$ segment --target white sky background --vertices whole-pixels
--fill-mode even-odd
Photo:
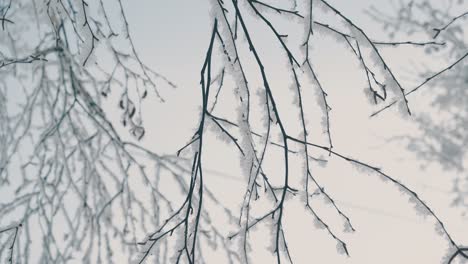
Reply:
[[[416,213],[406,197],[393,186],[377,180],[375,174],[366,174],[345,162],[334,158],[329,158],[328,164],[323,168],[313,165],[314,174],[351,220],[357,231],[353,233],[341,233],[342,223],[332,210],[316,201],[317,210],[347,243],[351,258],[336,254],[335,242],[325,231],[314,228],[311,215],[304,214],[303,201],[291,200],[286,209],[285,231],[293,257],[294,263],[439,263],[445,253],[446,243],[435,231],[431,217],[424,218]],[[387,173],[410,187],[430,206],[446,225],[448,231],[458,243],[468,245],[468,216],[462,216],[462,209],[450,207],[453,197],[450,191],[454,172],[444,172],[436,163],[422,170],[420,160],[407,150],[403,143],[388,139],[401,135],[417,135],[418,131],[410,118],[403,118],[394,108],[370,120],[371,110],[363,92],[365,85],[365,74],[357,68],[357,62],[349,50],[342,44],[336,44],[332,38],[324,38],[313,51],[314,64],[324,87],[329,94],[328,99],[331,106],[331,131],[336,151],[380,167]],[[168,1],[145,0],[137,1],[125,0],[124,4],[132,35],[137,51],[144,62],[178,85],[176,89],[164,87],[159,89],[166,102],[161,103],[147,99],[143,106],[143,119],[147,130],[145,138],[140,143],[159,153],[174,153],[189,140],[198,124],[200,97],[200,70],[208,44],[212,25],[207,1],[172,0]],[[240,207],[246,183],[239,167],[238,155],[232,143],[227,145],[212,138],[207,141],[204,157],[205,183],[222,202],[234,208]],[[423,80],[412,74],[415,65],[424,65],[433,69],[440,69],[446,66],[424,53],[422,48],[399,48],[382,49],[383,55],[403,86],[411,88]],[[351,1],[329,0],[332,4],[366,31],[371,38],[377,40],[388,40],[387,34],[362,11],[372,4],[382,10],[391,11],[391,1],[355,0]],[[279,102],[280,111],[293,120],[296,115],[288,95],[290,81],[282,68],[285,64],[284,60],[278,60],[274,47],[259,48]],[[431,107],[419,92],[409,98],[412,111],[416,117],[419,110]],[[255,248],[269,247],[270,240],[265,230],[260,229],[251,240]],[[273,263],[273,257],[264,250],[255,250],[252,254],[252,263]],[[107,106],[109,117],[119,125],[120,115],[114,100],[108,99]],[[266,44],[271,37],[268,31],[259,29],[253,37],[255,43]],[[267,161],[269,170],[281,177],[283,168],[274,159]],[[288,32],[300,32],[301,28],[293,22],[280,25]],[[233,120],[233,108],[226,104],[220,112]],[[117,124],[117,128],[123,137],[132,140],[127,130]],[[323,135],[317,134],[317,141],[312,135],[309,141],[326,144]],[[298,172],[299,163],[292,158],[292,175]],[[222,259],[214,255],[208,258],[210,263],[222,263]],[[293,179],[293,187],[300,187],[302,180]],[[293,135],[296,128],[292,120],[288,127]],[[328,158],[327,153],[313,152],[316,156],[323,155]],[[222,93],[229,94],[229,86],[225,86]],[[425,41],[416,35],[410,40]],[[255,21],[249,21],[254,29]],[[251,64],[246,67],[254,69]]]
[[[344,162],[331,158],[325,170],[316,169],[316,175],[339,205],[349,215],[357,230],[354,234],[343,234],[338,232],[348,245],[351,257],[347,258],[337,255],[334,241],[326,232],[313,228],[311,217],[301,214],[303,204],[292,204],[288,210],[286,230],[295,263],[439,263],[445,249],[445,241],[435,233],[433,221],[417,215],[407,200],[398,190],[375,179],[375,174],[367,175],[354,169]],[[314,57],[319,77],[328,93],[331,106],[331,128],[336,151],[382,167],[385,171],[416,191],[441,218],[457,242],[468,244],[468,218],[461,215],[461,209],[449,206],[452,201],[451,188],[452,172],[444,172],[436,165],[429,166],[426,170],[421,169],[419,159],[407,151],[404,144],[388,139],[394,136],[418,133],[410,118],[405,120],[393,109],[373,119],[369,119],[370,110],[364,99],[364,73],[357,70],[355,59],[342,44],[334,44],[332,38],[317,47]],[[152,149],[173,152],[185,143],[192,134],[198,120],[197,108],[200,103],[199,72],[208,43],[212,24],[206,3],[201,1],[146,1],[126,2],[128,18],[136,46],[143,60],[177,84],[177,90],[162,90],[166,100],[165,104],[149,103],[144,110],[144,120],[148,131],[143,143]],[[238,204],[245,185],[243,176],[239,174],[238,163],[232,145],[226,146],[212,141],[205,153],[206,185],[220,195],[220,199],[228,204]],[[383,55],[404,86],[410,88],[422,80],[412,74],[413,65],[423,64],[434,69],[445,67],[423,53],[423,48],[383,48]],[[335,1],[329,1],[365,30],[374,40],[388,40],[387,34],[362,11],[373,4],[383,10],[391,10],[391,1]],[[288,88],[289,79],[281,78],[282,73],[273,69],[270,78],[276,89]],[[414,114],[430,106],[416,94],[410,97],[410,106]],[[253,263],[270,263],[274,260],[265,252],[259,251],[252,254]],[[278,64],[274,57],[264,56],[267,71]],[[260,233],[253,241],[255,245],[269,244],[269,240]],[[331,223],[336,222],[334,214],[323,209],[324,214]],[[265,31],[253,36],[255,42],[268,37]],[[289,107],[286,100],[280,104],[280,111]],[[418,38],[416,34],[411,40],[427,40]],[[289,26],[290,33],[297,30]],[[283,171],[280,166],[276,171]]]

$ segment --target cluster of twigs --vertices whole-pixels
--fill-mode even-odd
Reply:
[[[40,7],[31,5],[38,26],[48,28],[39,32],[39,44],[30,51],[32,55],[2,54],[1,75],[10,78],[18,72],[27,72],[28,77],[14,79],[23,89],[19,106],[7,107],[7,102],[13,97],[7,80],[1,85],[0,100],[4,108],[0,115],[1,129],[0,140],[5,147],[0,158],[0,188],[15,188],[12,200],[0,204],[0,213],[17,221],[0,231],[0,235],[11,234],[6,243],[10,263],[31,261],[31,252],[39,249],[40,260],[45,263],[64,263],[79,256],[86,263],[110,263],[119,253],[116,247],[121,246],[130,260],[139,263],[152,259],[157,263],[204,263],[204,244],[220,245],[230,263],[250,263],[251,233],[254,227],[270,223],[273,239],[272,251],[278,263],[295,260],[289,249],[284,223],[287,200],[298,195],[318,227],[324,229],[337,244],[337,252],[349,255],[347,244],[311,204],[313,197],[322,196],[345,224],[345,231],[356,231],[350,219],[324,187],[311,169],[312,149],[318,150],[370,171],[382,180],[390,182],[413,200],[417,208],[433,218],[442,235],[449,240],[452,251],[449,263],[458,256],[468,258],[467,249],[457,244],[434,211],[412,190],[377,167],[338,152],[332,141],[331,108],[326,90],[319,79],[309,52],[316,32],[320,31],[342,39],[361,65],[368,84],[368,94],[375,105],[397,97],[385,109],[399,101],[406,115],[411,113],[407,96],[459,63],[464,57],[428,79],[415,89],[406,92],[381,54],[380,46],[393,45],[438,46],[440,42],[389,42],[375,41],[347,16],[325,0],[304,0],[304,10],[281,8],[267,2],[252,0],[212,0],[212,27],[204,62],[200,71],[201,113],[198,128],[188,143],[173,155],[160,155],[134,142],[122,139],[102,108],[102,98],[120,91],[118,107],[122,110],[122,126],[130,126],[130,131],[139,141],[145,134],[138,102],[147,98],[149,89],[159,102],[163,100],[155,80],[170,86],[175,85],[145,65],[136,52],[122,2],[118,0],[118,20],[124,28],[117,32],[103,0],[72,3],[60,0],[48,0]],[[238,150],[246,180],[246,185],[239,216],[223,205],[205,185],[203,159],[208,126],[214,127],[219,136]],[[253,17],[274,37],[283,52],[282,56],[287,63],[300,120],[300,131],[288,131],[288,122],[280,108],[270,76],[248,22]],[[309,136],[308,114],[305,110],[306,100],[304,93],[306,89],[315,90],[323,111],[321,125],[327,140],[325,145],[313,143]],[[296,19],[307,28],[298,55],[288,43],[288,35],[279,32],[272,21],[272,16]],[[206,207],[210,202],[223,209],[228,219],[237,222],[237,230],[227,237],[214,223]],[[12,36],[11,27],[28,18],[18,15],[21,6],[11,2],[7,8],[2,7],[3,34]],[[238,105],[236,120],[231,120],[218,109],[223,96],[221,89],[234,91]],[[265,168],[265,160],[272,147],[281,149],[284,172],[273,175]],[[290,159],[299,154],[304,164],[304,186],[293,188]],[[109,72],[92,59],[99,45],[104,45],[113,58],[114,67]],[[343,26],[329,25],[320,21],[320,15],[330,11]],[[262,199],[267,200],[270,208],[259,215],[252,212],[253,204]],[[251,83],[256,77],[261,83],[258,93],[264,104],[254,105],[252,95],[255,90]],[[257,131],[251,115],[257,110],[265,117],[264,126]],[[166,187],[169,182],[175,185],[182,198],[174,199]],[[245,73],[247,61],[253,61],[259,75]],[[120,39],[130,48],[127,52],[117,49],[113,42]],[[232,247],[233,240],[239,240],[240,249]],[[240,49],[247,47],[250,53],[241,55]],[[272,182],[273,177],[281,177],[281,183]],[[30,242],[40,244],[35,250]],[[280,142],[273,140],[276,131]],[[10,36],[12,43],[19,41]]]
[[[414,120],[419,126],[423,136],[413,137],[405,136],[397,138],[408,141],[408,148],[416,152],[418,156],[429,162],[435,162],[441,165],[445,170],[455,172],[456,176],[454,180],[453,189],[455,196],[453,204],[465,209],[468,205],[468,191],[465,186],[468,179],[464,162],[466,158],[466,152],[464,148],[468,140],[464,133],[468,114],[465,107],[466,103],[467,66],[468,48],[466,33],[466,26],[468,15],[466,11],[466,4],[462,1],[450,1],[446,3],[441,3],[425,1],[411,1],[406,4],[402,3],[396,6],[394,12],[390,13],[381,11],[376,7],[369,10],[368,14],[379,23],[392,35],[412,34],[418,31],[434,41],[443,40],[444,45],[425,48],[427,55],[442,58],[442,62],[447,63],[447,67],[437,70],[422,68],[415,73],[422,76],[423,81],[407,93],[408,96],[426,86],[426,94],[430,94],[431,109],[424,113],[420,113],[419,117]],[[438,120],[432,116],[432,112],[444,114],[444,120]],[[442,8],[438,7],[439,3],[447,7]]]

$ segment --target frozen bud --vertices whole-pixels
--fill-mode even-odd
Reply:
[[[346,244],[344,242],[340,241],[338,241],[336,246],[337,252],[337,253],[341,255],[345,255],[349,256]]]
[[[132,135],[136,137],[139,140],[141,140],[143,137],[145,133],[145,129],[141,126],[135,126],[132,130]]]

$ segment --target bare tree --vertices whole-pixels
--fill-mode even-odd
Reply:
[[[270,249],[277,263],[294,261],[285,234],[284,219],[290,199],[300,200],[318,228],[322,228],[336,242],[338,252],[349,256],[347,244],[339,235],[341,229],[327,223],[310,201],[320,196],[342,221],[345,231],[355,231],[352,221],[323,186],[312,168],[333,157],[352,164],[400,190],[413,203],[418,211],[431,218],[440,234],[449,243],[446,264],[457,258],[468,258],[468,249],[455,242],[439,217],[419,195],[379,167],[342,153],[333,143],[332,108],[310,52],[314,41],[325,34],[343,43],[344,51],[353,55],[368,82],[365,92],[375,107],[385,109],[397,104],[403,115],[412,115],[407,96],[432,80],[451,74],[450,69],[463,60],[466,55],[430,77],[414,90],[404,88],[381,53],[381,46],[400,45],[439,46],[434,42],[385,42],[375,40],[350,18],[326,0],[291,1],[280,5],[256,0],[211,1],[212,20],[205,58],[200,71],[200,118],[194,134],[175,154],[159,154],[138,143],[146,134],[140,108],[142,100],[164,101],[161,90],[174,88],[175,84],[147,66],[137,53],[121,0],[110,1],[12,0],[1,2],[1,59],[0,120],[1,124],[0,189],[6,198],[0,205],[0,259],[9,263],[66,263],[76,258],[85,263],[121,263],[121,256],[127,257],[126,262],[185,263],[205,263],[204,252],[219,247],[229,263],[251,263],[249,256],[256,245],[250,236],[253,229],[261,225],[270,227],[273,239]],[[204,182],[207,140],[214,135],[238,152],[245,180],[245,190],[239,213],[223,204]],[[278,56],[289,74],[290,89],[273,84],[271,70],[264,53],[267,48],[257,42],[254,26],[261,26],[281,52]],[[121,113],[121,124],[112,124],[103,106],[106,97],[118,98],[118,108]],[[286,93],[295,101],[290,107],[299,120],[290,120],[278,94]],[[265,160],[281,151],[281,170],[267,168]],[[280,24],[291,20],[301,25],[300,30],[283,33]],[[128,127],[135,140],[125,140],[117,131],[116,126]],[[236,230],[228,234],[219,222],[220,217],[236,225]],[[293,172],[293,160],[304,164],[300,173]],[[308,108],[311,104],[319,110],[319,119],[314,118]],[[214,217],[207,209],[218,210],[224,215]],[[235,111],[226,110],[226,104],[235,104]],[[96,54],[109,60],[98,60]]]
[[[467,119],[466,102],[466,89],[468,82],[466,57],[468,56],[468,38],[465,30],[468,14],[466,3],[462,1],[449,1],[445,3],[439,3],[428,1],[409,1],[395,6],[395,13],[386,14],[375,7],[369,11],[375,20],[381,23],[391,36],[420,33],[440,44],[440,45],[425,48],[427,55],[439,58],[449,66],[436,73],[422,66],[417,74],[426,79],[425,85],[429,99],[433,108],[415,118],[424,136],[413,137],[409,136],[395,137],[409,142],[407,147],[429,162],[436,162],[442,165],[444,169],[454,171],[457,175],[454,180],[453,190],[456,195],[453,204],[457,206],[468,207],[468,191],[467,187],[468,177],[466,173],[466,151],[464,147],[467,143],[466,130]],[[415,91],[421,88],[416,86]]]

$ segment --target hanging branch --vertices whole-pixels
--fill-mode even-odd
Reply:
[[[318,75],[320,68],[310,53],[319,30],[344,42],[344,47],[362,67],[373,105],[387,100],[387,83],[376,74],[381,69],[402,96],[384,109],[402,100],[410,115],[407,96],[450,70],[466,58],[466,54],[407,93],[381,54],[385,46],[446,47],[446,41],[377,41],[338,9],[323,0],[307,0],[308,5],[303,13],[298,2],[288,8],[258,0],[213,0],[209,39],[200,73],[201,111],[195,132],[174,153],[161,154],[144,146],[145,140],[151,140],[154,135],[141,120],[144,101],[164,102],[164,87],[176,88],[174,83],[147,65],[136,48],[123,1],[117,0],[117,9],[109,9],[102,0],[77,1],[47,0],[39,8],[34,1],[17,0],[1,7],[0,21],[7,40],[0,45],[0,142],[0,186],[14,195],[0,203],[0,213],[6,219],[15,218],[21,224],[0,228],[0,235],[9,238],[0,244],[0,258],[12,264],[31,261],[32,242],[39,242],[37,249],[43,263],[64,263],[74,259],[86,263],[113,263],[120,254],[129,259],[117,261],[144,263],[206,263],[211,250],[223,254],[230,263],[249,262],[257,245],[254,227],[267,226],[272,236],[271,253],[277,263],[296,261],[286,219],[290,199],[300,198],[306,216],[336,244],[338,253],[351,256],[348,243],[314,204],[312,198],[319,196],[325,200],[333,215],[344,224],[343,232],[356,230],[351,220],[320,179],[313,166],[335,157],[370,171],[384,181],[390,181],[423,211],[433,219],[454,250],[448,262],[468,255],[467,249],[457,244],[439,217],[414,191],[379,168],[336,151],[333,126],[331,90]],[[212,133],[238,154],[244,179],[240,209],[229,208],[209,186],[206,149]],[[262,50],[279,46],[278,62],[286,62],[282,69],[289,75],[290,90],[275,83],[273,70],[276,65],[269,65]],[[292,34],[275,23],[293,19],[306,28],[298,47],[290,41]],[[322,120],[320,124],[308,124],[312,114],[306,108],[311,104],[308,91],[315,91]],[[299,116],[296,123],[289,120],[283,102],[283,91],[291,93],[296,103],[291,107]],[[321,13],[314,10],[317,4],[336,15],[336,22],[344,22],[345,28],[320,21]],[[36,26],[39,42],[25,43],[28,32],[14,32],[22,24]],[[105,100],[116,100],[114,107],[120,112],[120,123],[110,120]],[[249,23],[254,23],[274,40],[262,46],[255,38],[258,29]],[[220,209],[230,225],[221,225],[211,212]],[[314,129],[320,129],[325,142],[311,143]],[[267,167],[278,152],[282,170]],[[305,165],[298,176],[293,167],[296,157]],[[367,50],[378,59],[377,65],[369,64]],[[313,157],[315,151],[329,153],[327,158]],[[235,120],[226,109],[235,103]],[[464,14],[437,30],[444,31]],[[296,178],[305,179],[301,187],[294,186]],[[258,116],[264,119],[261,124],[254,123]],[[24,10],[35,11],[33,19]],[[232,245],[233,240],[240,242],[239,249]]]

